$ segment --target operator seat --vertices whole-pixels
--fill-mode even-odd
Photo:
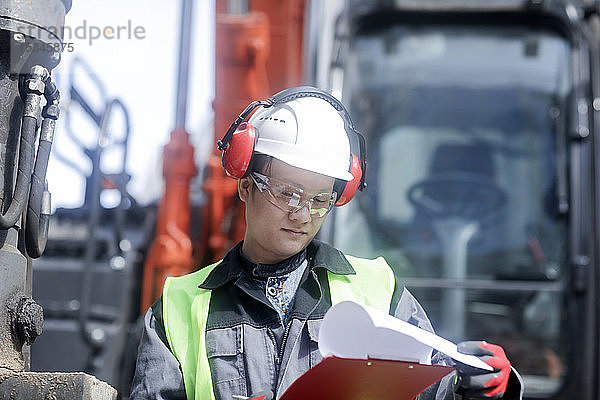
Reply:
[[[476,222],[479,226],[469,243],[469,253],[484,253],[499,246],[491,242],[499,240],[501,235],[491,234],[495,219],[505,207],[508,195],[496,183],[497,170],[494,160],[493,148],[484,143],[467,143],[445,142],[438,145],[431,155],[427,176],[410,187],[407,193],[408,199],[414,208],[413,233],[409,241],[404,243],[409,254],[423,261],[428,260],[431,267],[431,257],[440,258],[445,251],[439,238],[434,231],[434,224],[452,218],[466,222]],[[439,275],[434,270],[433,275]]]

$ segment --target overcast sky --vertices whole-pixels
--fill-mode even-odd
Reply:
[[[128,188],[139,203],[146,204],[160,197],[162,190],[162,170],[161,161],[162,147],[167,143],[174,124],[175,95],[180,11],[180,1],[148,0],[74,0],[72,8],[66,17],[65,49],[60,65],[52,72],[62,91],[62,114],[57,130],[48,173],[49,188],[52,194],[53,207],[78,207],[82,205],[85,177],[60,161],[57,156],[61,155],[80,165],[87,174],[90,170],[90,163],[66,133],[65,119],[70,118],[73,133],[83,142],[92,145],[97,137],[98,130],[75,104],[69,105],[68,87],[73,81],[96,108],[101,111],[106,101],[116,97],[125,103],[130,115],[131,129],[127,171],[133,176]],[[200,159],[211,149],[213,135],[211,102],[213,97],[214,9],[213,1],[195,1],[190,90],[187,127]],[[83,59],[90,67],[106,89],[106,99],[102,99],[94,83],[78,68],[71,73],[71,64],[76,56]],[[106,170],[118,169],[120,154],[108,153],[104,161]],[[117,137],[123,130],[123,119],[116,113],[111,129]]]

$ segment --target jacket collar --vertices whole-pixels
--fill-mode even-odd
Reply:
[[[332,273],[340,275],[356,275],[355,271],[342,252],[335,248],[325,243],[318,240],[313,240],[307,248],[312,268],[324,268]]]
[[[332,273],[340,275],[352,275],[356,274],[355,270],[340,251],[320,241],[313,239],[306,248],[310,268],[324,268]],[[203,282],[198,286],[200,288],[212,290],[220,287],[235,279],[239,279],[243,274],[247,273],[242,266],[241,251],[242,242],[240,242],[229,251],[221,262],[214,268]]]

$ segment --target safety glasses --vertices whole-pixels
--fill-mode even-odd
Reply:
[[[331,210],[337,199],[337,194],[334,192],[326,192],[315,194],[310,194],[298,187],[280,180],[256,172],[252,172],[250,176],[259,190],[266,198],[271,203],[280,209],[285,212],[293,213],[298,211],[307,205],[311,215],[318,215],[318,217],[323,217]]]

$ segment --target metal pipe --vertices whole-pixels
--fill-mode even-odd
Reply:
[[[128,149],[128,143],[130,132],[130,121],[128,112],[123,102],[120,99],[116,98],[110,101],[107,107],[107,119],[111,116],[115,107],[117,107],[121,109],[123,116],[125,130],[123,134],[123,138],[118,143],[123,149],[121,160],[122,166],[115,183],[119,191],[120,197],[120,201],[116,210],[115,223],[115,240],[118,249],[120,243],[123,238],[123,231],[125,223],[125,209],[126,203],[125,199],[128,198],[128,193],[126,187],[128,176],[126,171],[127,167]]]
[[[103,342],[102,338],[94,338],[88,327],[89,312],[91,305],[91,294],[93,286],[93,270],[96,259],[97,242],[96,239],[96,229],[99,225],[101,214],[101,209],[100,196],[102,181],[102,172],[100,168],[100,163],[103,150],[108,142],[108,129],[112,107],[112,102],[107,105],[102,118],[101,129],[99,134],[96,148],[90,151],[92,166],[92,174],[89,183],[91,185],[89,198],[86,199],[89,203],[90,214],[87,229],[87,242],[85,252],[85,259],[83,268],[81,289],[80,296],[81,303],[78,318],[80,333],[85,343],[89,345],[91,349],[87,362],[85,372],[90,372],[93,368],[94,360],[102,348]]]
[[[175,129],[180,129],[185,131],[188,97],[189,66],[190,62],[191,35],[192,27],[193,0],[182,0],[181,7],[181,15],[179,53],[177,84],[175,119]]]
[[[124,138],[120,143],[123,147],[123,163],[121,175],[118,185],[121,197],[121,201],[117,211],[116,238],[117,248],[121,243],[124,220],[124,199],[126,195],[125,184],[128,136],[130,132],[130,125],[129,116],[125,106],[119,99],[113,99],[107,104],[103,115],[96,149],[90,151],[92,162],[92,175],[90,181],[90,194],[89,198],[90,216],[88,223],[88,239],[86,248],[81,289],[81,303],[78,321],[81,335],[86,343],[92,348],[87,361],[86,372],[92,372],[96,364],[96,358],[102,349],[104,342],[104,336],[95,337],[88,326],[91,303],[91,295],[93,287],[93,269],[96,259],[97,242],[96,237],[96,228],[100,225],[101,211],[100,195],[102,188],[102,180],[103,174],[100,168],[100,162],[104,148],[110,144],[109,126],[115,107],[121,108],[125,121],[125,131]]]

